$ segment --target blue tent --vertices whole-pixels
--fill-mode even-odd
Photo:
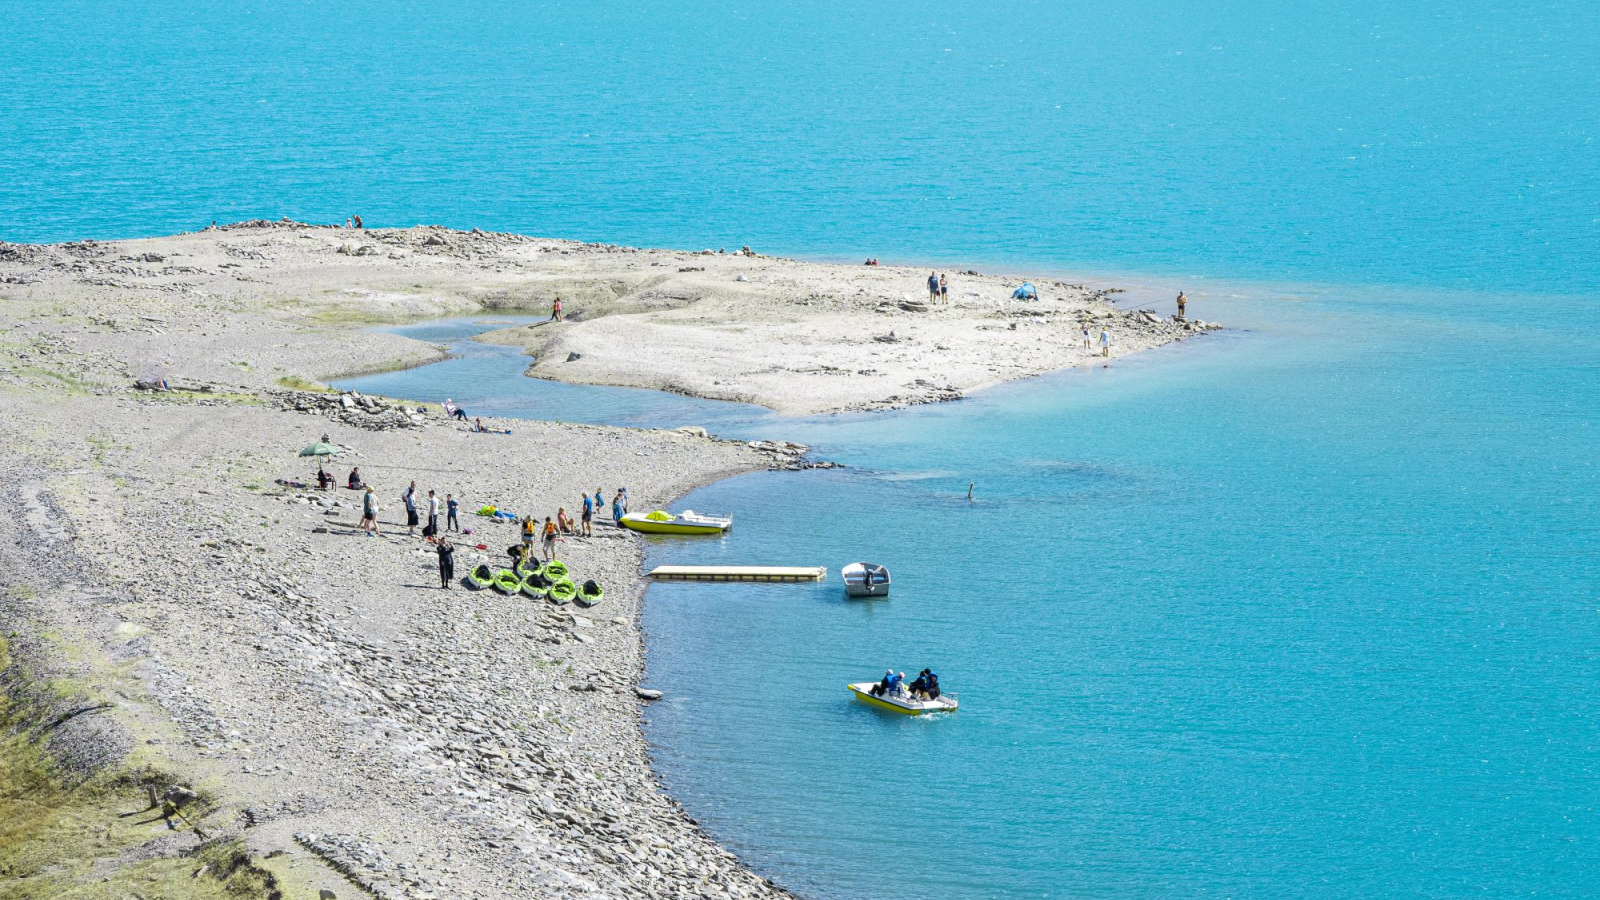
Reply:
[[[1031,282],[1024,283],[1012,293],[1012,298],[1017,299],[1037,299],[1037,291],[1035,287]]]

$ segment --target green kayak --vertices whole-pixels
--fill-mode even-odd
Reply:
[[[520,586],[521,592],[526,596],[535,600],[543,599],[547,596],[549,589],[542,577],[535,573],[524,578]]]
[[[567,579],[561,579],[553,584],[548,590],[548,598],[553,602],[559,605],[564,605],[572,601],[577,593],[577,587],[573,582]]]
[[[525,562],[518,565],[514,572],[525,581],[531,576],[535,576],[541,578],[544,574],[544,566],[537,560],[531,558]]]
[[[486,564],[481,564],[470,571],[465,580],[468,587],[473,590],[480,590],[492,587],[494,582],[494,571]]]
[[[568,567],[562,562],[558,560],[552,560],[544,565],[543,570],[544,576],[552,583],[568,578]]]
[[[495,573],[493,587],[502,593],[513,594],[520,591],[522,580],[509,570],[500,570]]]
[[[581,586],[574,599],[580,606],[591,607],[601,602],[603,598],[603,591],[597,583],[592,580],[588,580]]]

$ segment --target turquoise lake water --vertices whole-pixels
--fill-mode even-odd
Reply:
[[[1111,365],[1004,386],[963,402],[883,414],[785,420],[747,406],[528,380],[514,351],[467,343],[450,363],[346,382],[363,390],[432,400],[451,395],[475,412],[654,426],[703,424],[723,434],[796,438],[849,469],[740,476],[693,493],[675,507],[736,515],[728,538],[653,543],[649,562],[824,564],[836,575],[819,586],[654,585],[645,606],[650,682],[669,696],[651,709],[647,728],[665,781],[696,816],[755,866],[808,896],[848,898],[1154,897],[1351,898],[1594,896],[1600,859],[1600,701],[1595,695],[1600,635],[1600,519],[1596,515],[1596,314],[1577,308],[1556,324],[1501,324],[1504,309],[1527,298],[1415,295],[1347,290],[1248,293],[1216,301],[1239,328]],[[853,703],[844,683],[932,665],[965,708],[937,721],[890,718]],[[896,578],[892,599],[867,603],[842,599],[837,567],[859,558],[888,562]],[[444,342],[484,327],[454,323],[404,331]]]
[[[702,424],[723,434],[801,439],[846,470],[741,476],[696,492],[679,505],[738,518],[725,540],[652,544],[651,562],[886,562],[896,577],[891,600],[848,604],[834,579],[816,587],[656,586],[645,604],[650,682],[668,694],[646,723],[663,779],[693,814],[761,871],[815,898],[1589,898],[1599,895],[1600,585],[1596,402],[1600,392],[1600,6],[1578,2],[992,4],[622,3],[166,4],[84,0],[29,6],[0,32],[0,240],[146,236],[252,216],[391,226],[430,222],[646,245],[736,247],[807,257],[945,262],[1112,276],[1139,302],[1190,289],[1193,313],[1231,330],[1103,367],[1007,385],[958,403],[878,415],[784,421],[754,408],[531,381],[514,352],[462,343],[460,360],[358,381],[361,389],[428,400],[450,395],[483,412],[642,425]],[[891,720],[851,703],[842,686],[888,667],[937,669],[964,709],[938,721]],[[473,329],[455,322],[414,332],[454,342]]]

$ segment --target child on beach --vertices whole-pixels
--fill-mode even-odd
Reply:
[[[552,309],[552,315],[550,321],[557,322],[564,321],[562,301],[560,297],[556,295]]]
[[[947,277],[941,273],[938,282],[938,298],[941,303],[948,303],[948,284]]]
[[[1109,331],[1103,329],[1100,336],[1101,353],[1102,357],[1109,357],[1109,350],[1110,340]]]
[[[1090,331],[1086,323],[1081,326],[1082,348],[1087,351],[1092,350],[1092,344]]]

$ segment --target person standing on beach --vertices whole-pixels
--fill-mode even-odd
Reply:
[[[414,479],[403,492],[401,497],[407,513],[408,536],[415,536],[415,530],[418,523],[418,514],[415,497],[415,484]]]
[[[546,562],[554,559],[555,547],[558,537],[558,530],[554,521],[548,515],[545,520],[543,532],[543,557]]]
[[[1082,349],[1086,351],[1092,351],[1092,342],[1090,332],[1088,326],[1085,322],[1081,327],[1081,331]]]
[[[449,589],[453,578],[453,558],[454,548],[447,537],[441,536],[437,542],[436,547],[441,585],[441,589]]]
[[[601,490],[602,489],[597,488],[594,494],[593,499],[595,513],[598,514],[600,510],[604,509],[605,505]]]
[[[460,532],[460,529],[457,517],[459,504],[458,501],[453,498],[453,494],[447,493],[446,498],[447,524],[447,530]]]
[[[1108,330],[1103,329],[1100,335],[1101,357],[1109,357],[1110,336]]]
[[[355,214],[352,218],[353,220],[355,229],[363,229],[363,224],[361,216]]]
[[[581,515],[581,528],[580,533],[584,536],[588,537],[592,536],[592,520],[594,512],[594,503],[593,498],[585,495],[583,499],[583,503]]]
[[[625,513],[623,506],[623,496],[620,487],[613,497],[612,505],[613,521],[621,528],[621,519]]]
[[[428,518],[427,535],[431,537],[439,536],[438,518],[440,503],[434,490],[430,489],[427,496],[427,512]]]
[[[928,286],[930,302],[938,300],[939,294],[939,278],[936,273],[930,272],[928,279]]]
[[[378,532],[377,517],[377,501],[372,487],[367,485],[363,497],[363,515],[359,526],[370,536],[375,536]]]
[[[1178,313],[1177,318],[1181,320],[1186,320],[1186,312],[1187,298],[1185,292],[1180,291],[1176,299]]]
[[[946,276],[941,273],[938,283],[938,298],[941,303],[948,304],[948,281]]]
[[[550,322],[556,322],[564,321],[563,308],[561,299],[558,294],[554,300]]]
[[[531,549],[534,542],[537,529],[537,525],[532,516],[525,516],[522,521],[522,541],[524,545]]]

